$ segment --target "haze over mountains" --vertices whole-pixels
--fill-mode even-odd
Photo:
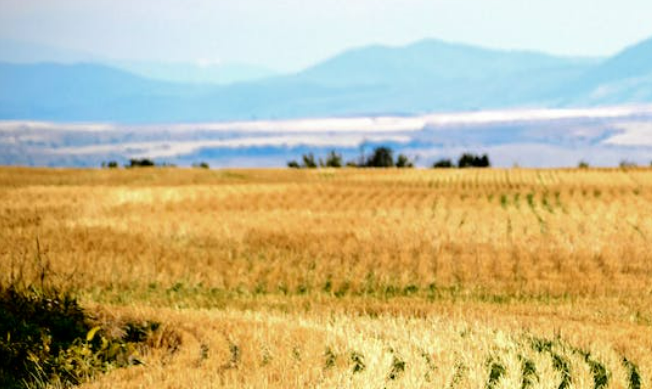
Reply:
[[[237,82],[252,81],[277,76],[277,72],[269,68],[243,63],[228,63],[204,60],[195,63],[185,62],[127,61],[111,61],[109,65],[132,73],[140,76],[157,80],[180,83],[225,85]]]
[[[0,63],[0,120],[103,121],[132,123],[193,122],[340,116],[416,115],[437,112],[533,107],[565,107],[615,105],[652,102],[652,39],[626,49],[612,58],[573,58],[553,56],[533,52],[493,50],[435,40],[426,40],[402,47],[370,46],[348,51],[296,74],[276,76],[270,71],[252,68],[235,83],[217,85],[192,78],[193,71],[140,64],[106,65],[92,60],[86,63]],[[155,78],[173,80],[177,82],[156,80]]]
[[[47,63],[68,64],[89,63],[100,64],[129,72],[142,77],[161,81],[198,84],[219,84],[223,85],[238,82],[255,80],[275,76],[278,72],[265,67],[244,63],[228,62],[204,59],[193,62],[185,61],[170,61],[164,62],[152,60],[144,61],[140,60],[119,60],[103,58],[99,55],[45,45],[0,38],[0,63],[25,64]]]

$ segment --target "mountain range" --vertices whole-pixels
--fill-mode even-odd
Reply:
[[[192,81],[192,75],[163,82],[151,68],[99,63],[92,61],[84,63],[0,63],[0,120],[101,121],[133,123],[189,122],[343,116],[412,115],[435,112],[534,107],[578,107],[652,102],[652,39],[630,47],[610,58],[580,58],[553,56],[534,52],[494,50],[430,39],[401,47],[371,46],[350,50],[295,74],[277,76],[264,71],[242,78],[248,80],[222,85]]]

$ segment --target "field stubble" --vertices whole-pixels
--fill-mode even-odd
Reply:
[[[608,170],[320,170],[310,171],[254,170],[214,171],[174,169],[141,169],[117,171],[0,169],[0,258],[4,280],[37,255],[47,259],[53,276],[79,293],[90,308],[109,316],[139,316],[158,320],[181,334],[182,346],[171,356],[168,349],[152,349],[144,366],[116,371],[88,385],[94,387],[372,387],[621,388],[652,388],[652,255],[652,169]]]

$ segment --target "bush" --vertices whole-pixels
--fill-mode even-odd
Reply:
[[[303,162],[303,167],[308,168],[317,168],[317,164],[314,157],[313,153],[308,153],[310,154],[305,154],[302,156]]]
[[[578,168],[583,169],[588,169],[589,167],[589,163],[583,160],[578,163]]]
[[[158,327],[157,323],[129,324],[125,327],[123,338],[110,338],[104,335],[99,327],[93,326],[90,318],[71,294],[54,288],[39,290],[33,287],[22,289],[13,285],[0,288],[0,358],[0,387],[9,389],[36,386],[43,386],[47,383],[59,384],[63,386],[75,385],[91,378],[96,374],[118,367],[123,367],[140,363],[136,357],[139,352],[139,343],[146,341],[154,330]],[[142,336],[134,337],[134,332]]]
[[[129,165],[125,166],[128,168],[145,167],[152,167],[156,166],[155,162],[150,159],[146,158],[142,158],[144,159],[130,159],[129,161]]]
[[[56,387],[67,387],[81,383],[97,374],[116,368],[140,363],[136,357],[143,347],[142,342],[148,341],[153,331],[159,327],[157,323],[134,324],[129,322],[123,327],[114,329],[116,333],[122,332],[122,336],[109,337],[93,318],[84,311],[76,298],[71,292],[55,285],[51,282],[49,261],[43,261],[37,239],[37,254],[34,271],[24,272],[22,266],[18,271],[12,266],[4,283],[0,282],[0,388],[46,387],[50,384]],[[24,274],[36,274],[32,281],[24,281]],[[133,337],[136,332],[145,336]],[[170,338],[179,335],[169,334]]]
[[[490,166],[490,162],[488,157],[485,153],[481,156],[469,153],[465,153],[458,159],[458,167],[461,168],[477,167],[482,168]]]
[[[408,168],[414,167],[414,163],[405,154],[399,154],[395,163],[392,148],[382,146],[374,149],[372,155],[365,159],[362,155],[361,162],[349,161],[344,164],[342,155],[333,150],[328,153],[325,159],[319,158],[317,163],[313,153],[304,154],[302,157],[302,162],[301,164],[295,160],[288,161],[286,165],[290,168],[315,168],[319,167],[340,168],[344,166],[349,167],[370,167],[385,168],[389,167]]]
[[[194,168],[209,169],[210,169],[210,167],[208,163],[201,161],[203,162],[195,163],[192,165]]]
[[[343,164],[342,155],[333,150],[327,155],[325,165],[327,167],[338,168],[342,167]]]
[[[401,168],[413,168],[414,164],[408,157],[403,154],[399,154],[398,159],[397,157],[396,167]]]
[[[111,169],[118,168],[118,162],[114,161],[110,161],[106,162],[102,162],[102,168],[107,168]]]
[[[491,165],[489,158],[487,154],[480,155],[476,155],[471,153],[463,153],[460,157],[456,166],[451,159],[440,159],[433,163],[432,168],[451,168],[455,167],[462,168],[468,168],[472,167],[477,168],[483,168],[490,167]]]
[[[394,166],[393,154],[393,150],[388,147],[381,146],[374,149],[372,155],[367,159],[366,164],[367,167],[385,168]]]
[[[339,168],[343,165],[342,158],[341,154],[337,153],[333,149],[327,156],[325,161],[320,158],[318,163],[316,162],[315,157],[313,153],[304,154],[302,157],[302,164],[299,164],[296,160],[292,160],[286,163],[288,167],[297,169],[302,168],[309,168],[326,167]]]
[[[87,324],[82,310],[75,299],[66,294],[50,293],[39,294],[28,290],[21,291],[12,286],[0,289],[0,335],[0,387],[19,387],[21,382],[43,374],[50,375],[54,373],[53,362],[56,357],[71,346],[75,339],[85,337],[90,328]]]
[[[435,168],[450,168],[454,167],[452,162],[451,159],[441,159],[432,164],[434,169]]]

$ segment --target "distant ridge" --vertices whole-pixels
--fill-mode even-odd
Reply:
[[[606,60],[587,74],[586,78],[592,82],[594,86],[599,84],[620,81],[627,79],[641,77],[647,77],[652,75],[652,38],[651,38],[630,47],[612,57]]]
[[[635,45],[629,47],[590,70],[572,84],[567,92],[569,96],[565,96],[568,103],[578,105],[586,105],[636,103],[652,102],[652,37]]]
[[[403,47],[393,47],[377,45],[350,50],[299,73],[300,78],[317,82],[339,82],[343,84],[366,83],[388,83],[415,82],[438,80],[470,80],[547,69],[555,69],[592,64],[592,60],[579,60],[552,56],[535,52],[491,50],[463,44],[455,44],[433,39],[425,39]]]

